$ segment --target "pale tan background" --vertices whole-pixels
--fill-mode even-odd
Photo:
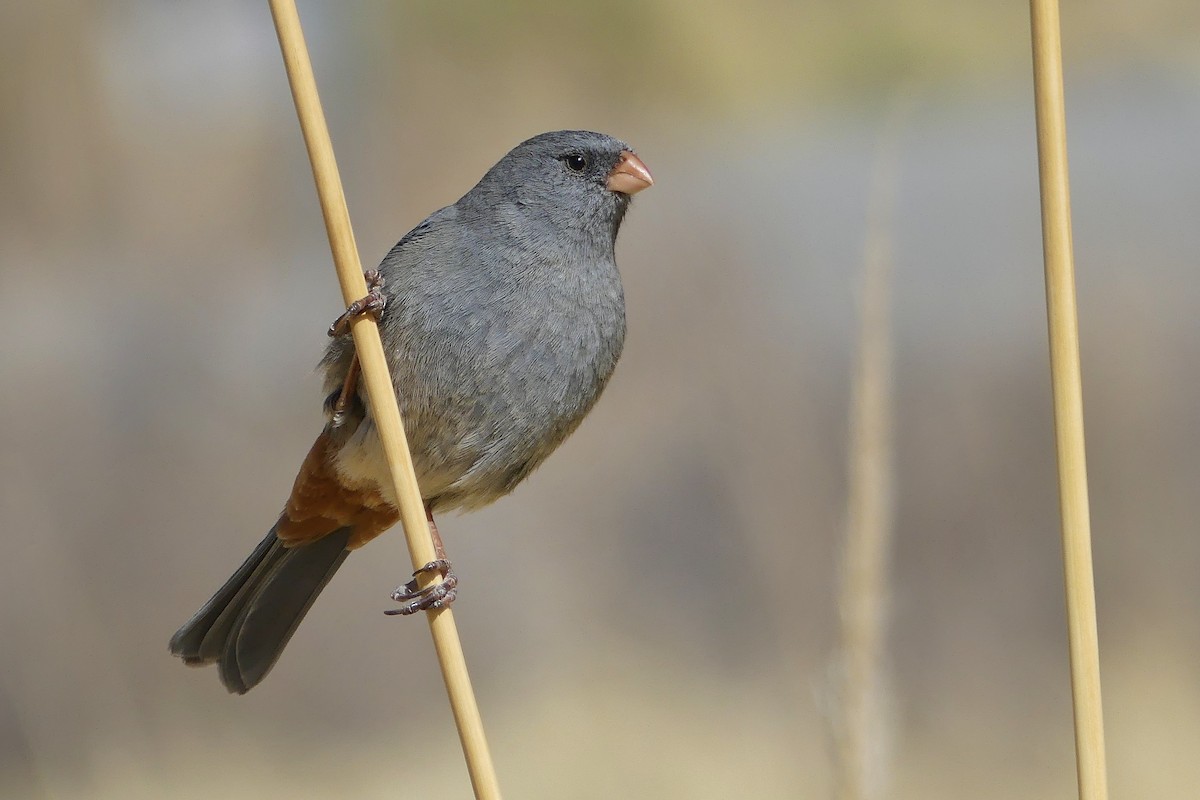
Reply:
[[[891,636],[891,798],[1072,797],[1073,769],[1044,325],[1026,6],[1015,2],[452,2],[432,2],[301,4],[364,260],[372,263],[428,212],[457,198],[511,145],[541,130],[582,126],[614,133],[637,146],[659,183],[637,200],[618,245],[630,309],[627,352],[607,395],[578,434],[509,500],[441,525],[464,584],[457,614],[508,798],[825,798],[831,787],[827,680],[836,620],[834,568],[844,516],[847,412],[867,196],[886,107],[905,94],[912,110],[898,136],[894,223],[897,535]],[[397,535],[348,560],[265,684],[243,699],[225,695],[213,671],[188,671],[167,655],[167,639],[269,527],[321,419],[315,364],[340,301],[265,3],[9,2],[0,12],[0,796],[16,798],[467,797],[469,792],[424,623],[380,614],[408,562]],[[1067,88],[1104,675],[1114,797],[1188,798],[1200,782],[1200,367],[1200,7],[1193,1],[1066,3]]]

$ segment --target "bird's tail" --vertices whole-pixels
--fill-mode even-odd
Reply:
[[[223,586],[170,640],[170,651],[190,665],[218,664],[222,682],[230,692],[243,694],[258,684],[272,668],[297,627],[319,594],[346,558],[352,529],[345,527],[306,544],[286,548],[272,530]]]

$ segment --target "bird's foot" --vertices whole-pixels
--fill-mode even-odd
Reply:
[[[367,270],[364,275],[368,288],[368,294],[364,297],[351,303],[343,314],[338,317],[329,328],[328,335],[332,337],[339,336],[349,332],[351,323],[359,317],[371,314],[378,320],[386,305],[386,298],[381,291],[385,281],[377,270]]]
[[[450,606],[456,598],[458,579],[447,559],[439,559],[428,563],[413,573],[413,579],[396,589],[391,595],[393,600],[402,603],[401,607],[384,611],[388,615],[411,615],[420,611],[440,609]],[[419,585],[419,577],[431,573],[437,573],[441,580],[423,588]]]

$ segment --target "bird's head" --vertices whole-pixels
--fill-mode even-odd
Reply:
[[[624,142],[603,134],[587,131],[557,131],[539,135],[525,141],[506,154],[460,202],[478,204],[485,208],[502,204],[512,206],[533,225],[541,222],[562,233],[573,231],[588,238],[607,239],[611,247],[633,194],[653,185],[653,178],[645,165]]]

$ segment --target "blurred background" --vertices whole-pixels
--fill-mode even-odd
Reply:
[[[542,130],[582,126],[632,142],[658,180],[634,205],[617,246],[628,298],[629,344],[608,393],[576,435],[510,499],[440,524],[463,584],[456,611],[503,787],[512,798],[819,798],[833,795],[837,759],[838,567],[847,517],[850,425],[864,255],[869,234],[884,239],[890,272],[894,514],[883,711],[876,717],[880,798],[1073,797],[1074,767],[1042,277],[1027,10],[1023,3],[884,2],[365,2],[300,4],[364,262],[370,266],[427,213],[459,198],[510,146]],[[0,796],[18,798],[305,797],[470,797],[470,791],[425,624],[381,614],[409,567],[399,534],[348,560],[263,686],[243,698],[226,696],[213,670],[187,670],[167,654],[167,638],[227,576],[272,523],[322,419],[315,366],[341,302],[266,3],[53,2],[0,4],[0,509]],[[1116,797],[1194,797],[1200,752],[1200,373],[1200,7],[1193,0],[1069,3],[1063,7],[1070,153],[1110,775]]]

